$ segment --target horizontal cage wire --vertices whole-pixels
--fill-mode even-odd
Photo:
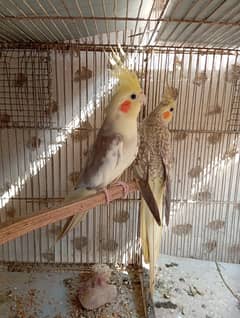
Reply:
[[[238,0],[226,1],[217,0],[213,2],[208,0],[197,1],[181,0],[124,0],[120,2],[116,0],[110,1],[89,0],[81,1],[74,0],[42,1],[25,1],[21,2],[14,0],[10,1],[2,0],[0,7],[0,42],[43,42],[48,43],[70,41],[76,41],[80,43],[90,43],[96,40],[95,36],[99,34],[98,41],[104,44],[109,44],[113,40],[129,45],[144,45],[155,44],[174,47],[231,48],[235,49],[239,48],[240,5]]]
[[[170,226],[163,226],[162,253],[172,255],[239,263],[240,239],[238,234],[240,225],[239,178],[240,171],[239,160],[239,139],[240,125],[232,129],[233,107],[237,93],[239,58],[238,51],[227,50],[175,48],[124,46],[124,50],[128,53],[128,66],[137,72],[147,97],[147,102],[140,115],[140,120],[146,117],[160,102],[167,84],[179,88],[179,95],[173,121],[170,125],[174,158]],[[44,44],[30,44],[38,54],[44,49],[44,54],[50,57],[48,60],[52,84],[51,98],[55,110],[51,115],[52,125],[48,127],[1,127],[0,132],[1,222],[13,222],[20,216],[29,215],[46,207],[57,206],[74,186],[86,161],[86,157],[104,118],[106,106],[109,102],[116,83],[108,70],[107,50],[106,46],[99,45],[73,44],[55,44],[48,47]],[[111,262],[141,264],[141,251],[139,241],[139,193],[129,195],[127,200],[118,200],[107,207],[103,206],[91,210],[86,219],[62,240],[54,245],[56,235],[65,222],[58,222],[28,234],[1,246],[0,251],[0,260],[5,261],[74,263],[84,263]],[[129,168],[124,174],[123,180],[132,180],[132,172]],[[20,57],[25,48],[19,46],[13,51]],[[43,67],[38,72],[45,72]]]
[[[48,1],[39,1],[35,3],[17,3],[14,1],[3,1],[0,5],[0,23],[1,27],[0,38],[1,42],[59,42],[78,39],[79,43],[84,43],[93,41],[95,35],[101,35],[98,40],[102,43],[110,43],[113,33],[121,32],[122,41],[127,44],[151,41],[152,35],[151,31],[156,27],[159,22],[158,18],[162,15],[163,10],[166,5],[167,1],[163,0],[145,1],[147,0],[125,0],[120,3],[118,0],[108,1],[87,0],[83,2],[73,0],[67,1],[61,0],[56,2]],[[8,34],[6,36],[6,30],[8,30]]]

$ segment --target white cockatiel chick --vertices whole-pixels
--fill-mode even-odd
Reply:
[[[85,309],[92,310],[96,309],[106,304],[106,303],[110,303],[116,299],[117,295],[117,286],[109,283],[112,270],[105,264],[97,264],[92,266],[92,274],[90,278],[80,284],[79,289],[78,298],[81,304]]]
[[[137,119],[142,105],[145,99],[141,86],[135,72],[129,70],[121,64],[121,60],[114,51],[110,61],[114,62],[113,69],[114,76],[119,80],[118,85],[107,109],[106,117],[98,134],[96,140],[88,157],[86,166],[74,191],[69,194],[65,202],[84,198],[100,190],[105,190],[106,187],[121,176],[125,169],[129,167],[135,159],[138,151],[138,138]],[[71,230],[83,219],[87,212],[70,217],[57,239],[58,241]]]

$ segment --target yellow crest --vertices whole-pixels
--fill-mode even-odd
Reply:
[[[124,67],[124,63],[126,60],[125,54],[121,46],[118,43],[119,53],[115,51],[112,48],[112,54],[109,58],[109,61],[112,68],[112,73],[119,81],[118,86],[116,90],[119,91],[127,89],[129,90],[129,89],[135,92],[137,92],[141,91],[141,88],[139,80],[135,72],[130,70],[125,66]]]

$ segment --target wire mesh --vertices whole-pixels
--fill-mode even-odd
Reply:
[[[240,70],[239,65],[233,65],[231,75],[230,80],[232,80],[234,84],[233,91],[233,96],[231,104],[231,110],[229,122],[229,129],[233,130],[234,131],[239,131],[240,127],[240,82],[239,78]]]
[[[8,49],[1,49],[0,68],[0,127],[28,127],[37,128],[50,126],[51,122],[52,101],[51,100],[51,78],[50,57],[47,52],[42,51],[26,50],[19,51]]]
[[[228,126],[233,114],[231,106],[236,97],[236,78],[232,76],[232,69],[239,65],[239,51],[207,49],[173,49],[162,47],[143,47],[130,45],[123,48],[129,53],[129,67],[135,70],[141,79],[147,98],[147,105],[141,110],[140,121],[159,104],[164,89],[168,84],[179,88],[179,96],[175,115],[170,127],[172,137],[174,156],[174,174],[170,226],[163,229],[162,252],[167,254],[233,262],[239,262],[240,244],[238,232],[240,220],[239,203],[239,127],[234,130]],[[12,222],[19,216],[25,215],[60,203],[66,193],[72,189],[86,160],[87,155],[105,115],[105,109],[110,99],[115,82],[108,71],[106,52],[108,47],[98,44],[70,44],[31,44],[30,48],[49,56],[52,82],[51,96],[56,111],[52,113],[52,125],[48,127],[4,127],[0,129],[1,222],[7,221]],[[137,193],[124,200],[118,201],[107,207],[94,208],[80,225],[52,249],[48,249],[53,245],[56,234],[62,226],[62,222],[40,229],[2,246],[0,250],[0,259],[8,261],[72,263],[113,262],[141,264],[141,257],[138,228],[139,194]],[[17,54],[26,49],[23,44],[15,49]],[[131,179],[132,175],[130,170],[124,174],[124,179]]]

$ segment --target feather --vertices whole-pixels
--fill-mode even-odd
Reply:
[[[119,81],[117,90],[111,100],[106,117],[98,134],[95,142],[89,154],[86,166],[82,173],[74,191],[67,196],[65,203],[77,199],[81,199],[92,194],[92,191],[97,191],[104,188],[116,179],[120,177],[124,170],[130,166],[136,157],[138,145],[137,144],[137,119],[142,103],[143,96],[139,81],[135,73],[127,69],[122,63],[123,53],[119,57],[116,52],[112,50],[112,54],[109,60],[112,64],[114,74]],[[66,223],[63,229],[58,235],[57,240],[61,239],[65,235],[71,230],[86,216],[87,212],[69,218]],[[122,112],[121,105],[127,101],[131,104],[129,112]],[[136,97],[131,99],[132,94]]]
[[[165,199],[165,222],[167,226],[169,225],[170,217],[170,213],[171,197],[171,183],[170,178],[167,178],[165,188],[165,194],[164,192]]]
[[[59,241],[61,239],[69,232],[79,223],[85,218],[88,212],[87,211],[73,216],[68,219],[63,228],[58,234],[56,240],[57,241]],[[87,190],[87,189],[83,187],[84,188],[79,188],[75,190],[70,192],[67,196],[64,201],[65,205],[67,203],[77,201],[75,200],[80,200],[93,194],[96,193],[96,190]]]
[[[159,257],[160,253],[161,236],[162,230],[162,226],[159,226],[153,217],[145,201],[143,199],[141,202],[140,218],[141,216],[140,223],[140,234],[144,259],[145,263],[150,263],[150,290],[153,294],[155,283],[155,266]],[[155,197],[158,207],[160,218],[162,218],[162,203],[164,187],[158,180],[155,180],[150,186]]]
[[[125,56],[124,52],[120,45],[119,45],[121,49],[120,50],[120,54],[118,54],[111,48],[112,53],[110,57],[109,56],[109,61],[112,67],[112,75],[119,80],[117,91],[118,92],[131,89],[134,93],[134,90],[137,94],[141,89],[140,83],[138,78],[135,72],[134,71],[130,71],[124,64],[127,60]]]
[[[146,180],[144,180],[141,178],[137,178],[137,180],[136,180],[138,184],[142,195],[146,203],[154,218],[158,225],[161,225],[161,220],[158,205],[155,199],[151,188],[149,184],[149,180],[147,175]]]
[[[79,184],[75,188],[65,199],[65,203],[73,201],[77,199],[82,199],[96,192],[96,190],[108,185],[104,183],[105,175],[113,171],[118,167],[119,161],[122,155],[122,138],[118,134],[114,134],[109,136],[105,136],[102,130],[99,134],[95,143],[93,149],[91,153],[91,158],[88,163],[82,175],[81,175]],[[79,214],[73,216],[68,219],[64,227],[61,231],[57,237],[57,241],[64,237],[67,233],[71,231],[74,227],[84,219],[88,212],[86,212]]]
[[[172,118],[172,113],[174,109],[178,92],[175,88],[169,87],[166,90],[160,103],[141,124],[139,129],[140,135],[140,143],[138,156],[134,168],[137,181],[140,187],[143,198],[141,201],[140,220],[140,234],[143,254],[145,262],[150,264],[150,291],[154,292],[155,274],[155,268],[160,252],[160,248],[162,227],[159,221],[163,219],[163,195],[165,204],[165,223],[169,225],[171,196],[171,171],[172,155],[170,139],[170,134],[167,127],[168,123]]]

